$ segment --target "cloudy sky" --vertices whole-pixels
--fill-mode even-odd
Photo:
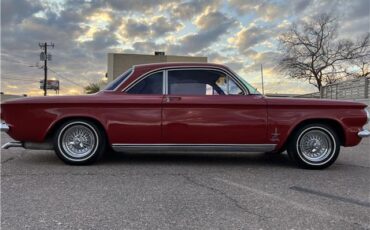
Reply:
[[[293,22],[297,22],[324,12],[335,15],[338,19],[340,36],[352,38],[370,31],[370,0],[245,0],[72,0],[1,0],[1,91],[12,94],[42,95],[38,82],[43,76],[43,71],[35,67],[38,63],[40,50],[37,43],[46,41],[55,43],[55,48],[49,51],[54,57],[48,66],[52,69],[49,73],[50,78],[60,79],[61,85],[61,94],[82,94],[84,86],[91,82],[97,82],[104,78],[107,68],[107,52],[142,53],[151,54],[156,50],[163,51],[171,55],[194,55],[207,56],[210,62],[226,64],[260,90],[260,64],[264,64],[265,88],[266,93],[306,93],[316,91],[313,87],[304,82],[292,80],[280,75],[275,69],[279,55],[277,37]]]

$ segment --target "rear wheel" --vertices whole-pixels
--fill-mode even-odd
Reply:
[[[105,150],[106,142],[104,132],[96,125],[92,122],[83,120],[74,120],[64,123],[57,131],[54,140],[54,145],[57,156],[67,164],[80,165],[90,164],[94,162],[100,158],[103,154]]]
[[[333,164],[337,158],[339,154],[340,148],[340,144],[338,136],[332,128],[328,126],[321,124],[312,124],[301,127],[297,130],[293,135],[289,141],[287,151],[291,159],[297,163],[299,167],[314,169],[321,169],[326,168]]]

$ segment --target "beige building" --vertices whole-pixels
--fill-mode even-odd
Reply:
[[[163,52],[155,52],[155,55],[137,54],[111,53],[108,53],[108,80],[109,82],[113,80],[121,74],[130,68],[134,65],[143,64],[153,63],[174,62],[207,62],[207,57],[183,56],[179,56],[167,55]]]

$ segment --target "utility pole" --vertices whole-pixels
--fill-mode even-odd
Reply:
[[[44,61],[44,80],[43,84],[44,96],[48,95],[47,94],[47,74],[48,70],[47,65],[48,59],[51,60],[51,55],[48,56],[47,49],[49,47],[55,48],[54,47],[54,43],[47,44],[49,43],[45,42],[46,43],[39,43],[39,47],[43,50],[45,51],[41,53],[40,57],[41,61]]]
[[[264,96],[264,83],[263,70],[263,66],[261,63],[261,73],[262,87],[262,93]]]

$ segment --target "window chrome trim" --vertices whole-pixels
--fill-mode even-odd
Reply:
[[[239,88],[241,89],[243,93],[242,95],[248,95],[248,93],[246,93],[246,89],[240,86],[234,79],[231,75],[221,69],[218,69],[217,67],[216,71],[218,71],[224,74],[226,74],[225,75],[227,79],[227,89],[226,87],[227,94],[224,95],[230,95],[229,92],[229,78],[231,77]],[[214,68],[210,68],[198,67],[200,68],[194,67],[196,68],[193,67],[189,68],[177,68],[169,69],[168,68],[167,73],[171,71],[188,70],[203,70],[207,71],[208,70],[215,71],[215,69]],[[195,95],[198,96],[220,96],[218,95]],[[168,93],[168,85],[169,87],[168,80],[168,75],[167,78],[167,95]],[[186,95],[189,96],[193,96],[191,95]]]
[[[135,71],[135,66],[132,67],[127,70],[127,71],[131,69],[131,73],[115,88],[111,90],[104,89],[103,91],[110,91],[110,92],[118,90],[118,88],[128,80]],[[124,72],[117,77],[117,78],[122,76],[126,71]],[[113,82],[115,80],[114,78]]]
[[[239,78],[238,80],[236,76],[231,76],[233,75],[229,73],[220,68],[206,67],[193,67],[187,68],[177,67],[173,67],[175,68],[168,69],[167,72],[171,71],[186,70],[208,70],[215,71],[215,70],[223,73],[228,78],[232,78],[238,87],[242,90],[243,94],[241,95],[249,95],[249,92],[245,86],[244,88],[244,84],[240,83]],[[227,94],[225,95],[229,95],[229,90],[228,83],[229,85],[229,81],[228,79],[227,88]],[[167,94],[168,92],[168,75],[167,77]],[[218,95],[203,95],[206,96],[220,96]],[[199,96],[201,95],[196,95]],[[189,96],[191,96],[190,94]]]
[[[132,84],[136,84],[144,75],[144,77],[148,74],[161,71],[166,71],[167,73],[166,78],[166,88],[165,92],[169,93],[168,92],[168,71],[175,70],[217,70],[222,72],[227,76],[231,76],[237,85],[242,89],[243,93],[243,95],[250,95],[250,93],[248,89],[241,81],[237,75],[227,68],[215,67],[212,66],[208,67],[202,67],[182,66],[173,66],[167,67],[161,67],[148,72],[141,75],[132,83],[124,88],[121,92],[126,92],[127,89],[131,88]]]
[[[164,83],[163,84],[163,93],[164,95],[168,95],[168,70],[164,70],[164,74],[163,79]]]
[[[136,85],[143,80],[144,80],[148,77],[149,77],[154,74],[161,72],[162,72],[162,80],[163,82],[164,80],[164,72],[166,71],[162,70],[158,70],[160,71],[152,71],[144,74],[140,76],[141,77],[137,79],[133,82],[127,87],[123,90],[122,89],[122,93],[124,90],[126,93],[132,88]],[[164,94],[164,86],[162,81],[162,95]],[[158,94],[152,94],[155,95],[160,95]]]

